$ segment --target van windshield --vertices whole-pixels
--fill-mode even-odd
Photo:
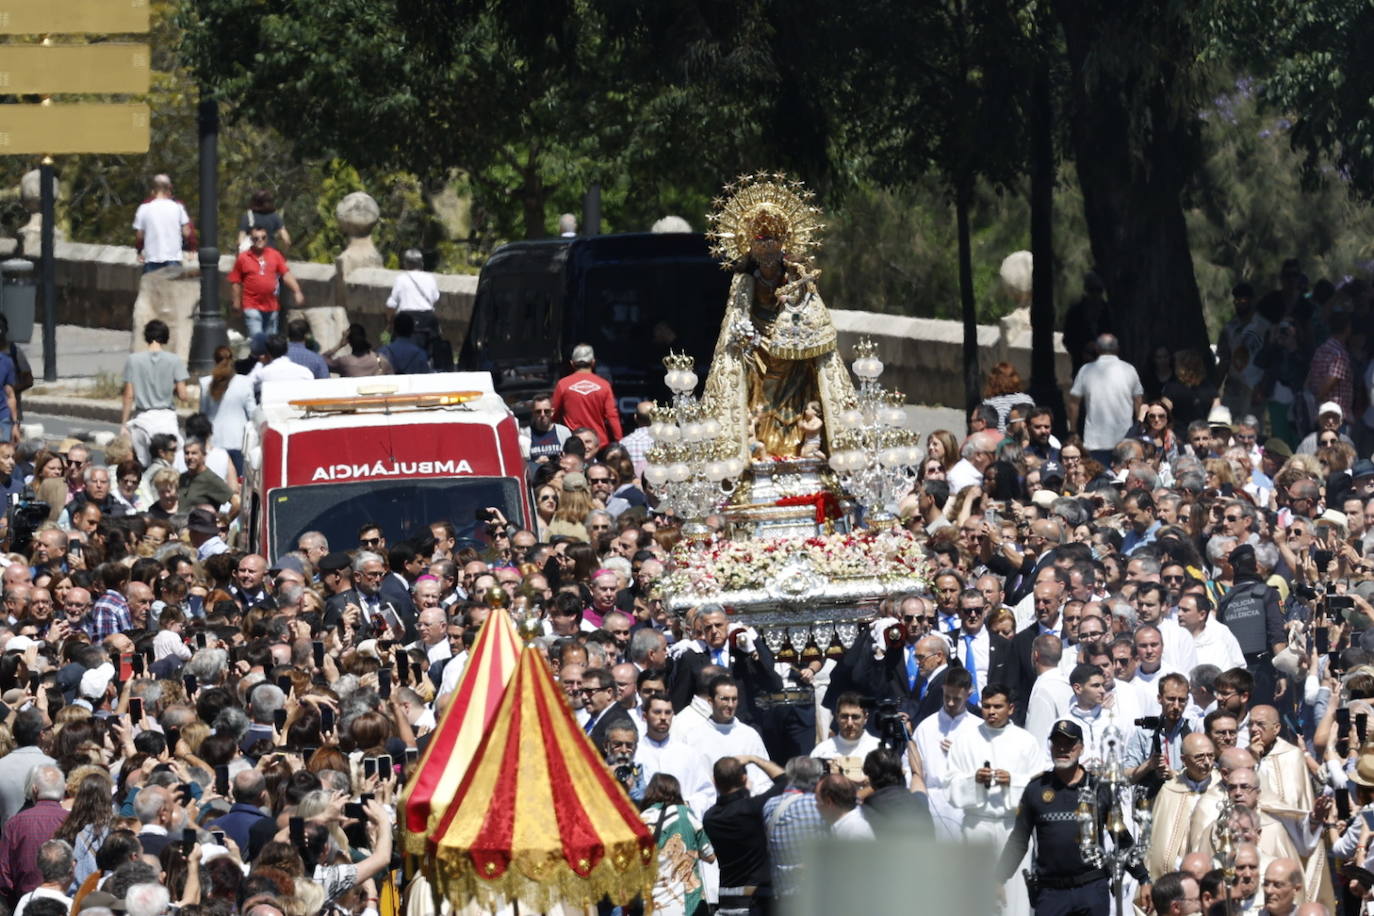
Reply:
[[[323,532],[334,550],[349,550],[356,546],[359,526],[370,522],[380,525],[390,545],[417,534],[426,534],[431,522],[446,520],[453,524],[460,538],[474,538],[481,532],[475,512],[488,507],[498,507],[508,520],[517,525],[523,524],[518,480],[488,477],[374,480],[277,488],[268,493],[271,539],[269,556],[278,557],[294,549],[298,537],[309,530]]]

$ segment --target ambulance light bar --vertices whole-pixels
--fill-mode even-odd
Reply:
[[[482,397],[484,392],[471,390],[442,392],[433,392],[397,395],[390,393],[396,389],[385,390],[386,386],[379,385],[375,387],[384,390],[351,396],[289,400],[288,406],[310,412],[338,412],[409,410],[420,410],[458,406]]]

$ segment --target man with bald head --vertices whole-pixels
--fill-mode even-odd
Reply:
[[[1253,768],[1237,768],[1230,771],[1226,781],[1226,793],[1234,805],[1256,812],[1258,833],[1257,844],[1261,853],[1271,858],[1292,858],[1297,860],[1317,848],[1324,814],[1314,825],[1312,816],[1279,820],[1267,811],[1260,808],[1261,795],[1258,776]],[[1200,803],[1194,812],[1189,833],[1189,848],[1210,854],[1214,853],[1213,831],[1217,818],[1217,808]]]
[[[1131,363],[1119,359],[1120,343],[1114,335],[1105,332],[1096,339],[1097,358],[1079,369],[1071,387],[1066,404],[1068,429],[1076,429],[1080,413],[1084,407],[1084,445],[1098,462],[1110,467],[1113,447],[1122,440],[1139,413],[1143,398],[1143,390],[1139,376]]]
[[[1303,873],[1301,865],[1296,859],[1284,857],[1276,859],[1270,863],[1264,872],[1262,887],[1264,898],[1264,912],[1271,916],[1293,916],[1303,893]]]
[[[1262,794],[1270,811],[1286,809],[1296,812],[1325,812],[1331,809],[1332,795],[1315,797],[1302,750],[1281,737],[1279,714],[1273,706],[1258,705],[1251,708],[1249,718],[1249,749],[1259,761],[1257,766]],[[1295,836],[1295,842],[1304,856],[1304,866],[1309,876],[1306,887],[1308,895],[1323,902],[1334,901],[1335,894],[1329,871],[1325,866],[1327,845],[1324,836],[1319,833],[1315,852],[1304,848],[1302,842]],[[1310,822],[1311,817],[1302,819],[1303,824]]]
[[[919,665],[919,674],[916,690],[908,700],[908,705],[915,704],[915,714],[908,713],[914,725],[939,711],[943,702],[945,681],[949,663],[949,642],[942,636],[933,633],[921,638],[917,644],[916,655]]]
[[[7,588],[16,584],[32,585],[32,573],[30,568],[26,563],[15,562],[6,567],[0,575],[0,584]]]
[[[1037,674],[1032,656],[1034,640],[1041,635],[1059,635],[1061,613],[1066,593],[1067,573],[1048,566],[1042,573],[1033,590],[1035,621],[1017,633],[1012,642],[1006,678],[1012,689],[1017,708],[1016,721],[1018,725],[1023,725]]]
[[[1236,847],[1235,865],[1236,879],[1232,891],[1232,897],[1240,913],[1251,914],[1256,913],[1262,902],[1260,852],[1256,844],[1252,842],[1243,842]]]
[[[1179,870],[1192,876],[1200,882],[1207,872],[1211,870],[1212,866],[1211,860],[1205,854],[1198,852],[1192,852],[1182,857]]]
[[[1174,869],[1188,850],[1188,836],[1193,814],[1208,788],[1217,780],[1214,770],[1215,748],[1205,735],[1194,733],[1183,737],[1181,751],[1182,767],[1176,776],[1164,783],[1153,802],[1153,828],[1147,853],[1146,865],[1151,874],[1160,874]]]
[[[1259,705],[1251,708],[1249,719],[1249,748],[1259,760],[1258,770],[1263,793],[1277,799],[1286,807],[1307,811],[1311,809],[1314,801],[1312,786],[1301,750],[1280,736],[1280,718],[1277,710],[1273,706]]]

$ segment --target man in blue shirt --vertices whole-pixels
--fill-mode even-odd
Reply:
[[[380,354],[388,360],[395,374],[427,374],[432,371],[428,354],[413,341],[414,318],[408,312],[398,312],[393,321],[393,337],[390,343],[381,348]]]
[[[329,370],[323,357],[308,347],[305,342],[309,331],[309,326],[306,320],[298,318],[290,321],[287,326],[288,346],[287,359],[311,371],[315,378],[329,378]]]
[[[1158,531],[1161,526],[1155,515],[1155,505],[1153,499],[1146,490],[1133,490],[1125,497],[1124,506],[1129,525],[1122,542],[1121,553],[1128,557],[1141,547],[1154,542]]]

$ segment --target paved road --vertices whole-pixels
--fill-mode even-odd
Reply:
[[[59,324],[56,330],[58,379],[65,380],[80,378],[93,378],[100,375],[121,376],[130,344],[129,332],[109,329],[87,328]],[[42,384],[43,372],[42,340],[43,332],[41,324],[35,326],[32,341],[18,344],[29,360],[38,384]]]
[[[83,380],[92,380],[101,375],[120,377],[130,342],[129,332],[109,329],[97,329],[60,325],[57,329],[59,384]],[[962,438],[965,427],[964,417],[958,409],[915,405],[907,405],[908,420],[919,433],[923,444],[929,433],[937,429],[946,429],[954,432],[957,438]],[[42,422],[46,436],[62,438],[72,434],[85,439],[83,432],[102,430],[117,432],[116,425],[84,419],[29,414],[26,422]],[[38,386],[42,386],[42,326],[37,325],[32,342],[19,344],[32,363]]]

